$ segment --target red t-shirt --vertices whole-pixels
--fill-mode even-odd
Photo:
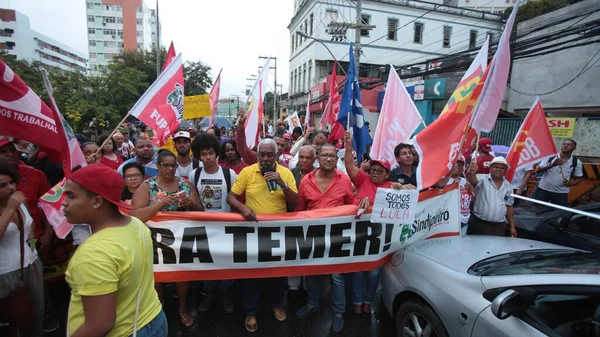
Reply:
[[[356,196],[354,200],[354,204],[357,205],[363,197],[368,197],[373,205],[375,197],[377,188],[391,188],[393,182],[389,181],[386,181],[381,184],[377,185],[373,182],[371,178],[368,174],[361,170],[360,169],[357,176],[352,182],[357,188]]]
[[[232,170],[238,175],[239,175],[242,170],[249,165],[242,161],[242,164],[238,166],[234,167],[235,166],[231,166],[226,162],[222,162],[221,161],[220,166],[224,168],[228,168]]]
[[[19,164],[18,168],[21,178],[17,186],[17,190],[23,192],[27,200],[27,206],[34,222],[34,234],[35,238],[39,238],[43,234],[44,230],[42,227],[42,221],[45,217],[39,203],[39,198],[51,189],[48,181],[44,173],[36,169],[23,164]]]
[[[483,155],[478,155],[476,158],[478,167],[477,174],[488,174],[490,173],[489,168],[486,163],[487,163],[491,162],[494,158],[494,156],[490,154],[481,154]]]
[[[116,171],[120,166],[123,162],[123,159],[118,155],[117,154],[116,161],[114,161],[104,156],[101,157],[101,159],[100,163],[105,165]]]
[[[351,204],[354,202],[354,195],[349,177],[336,169],[334,169],[335,175],[323,194],[317,185],[316,176],[317,169],[311,172],[301,180],[300,187],[298,193],[298,204],[295,210],[299,211],[328,208]]]

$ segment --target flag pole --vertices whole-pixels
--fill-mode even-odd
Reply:
[[[130,115],[130,112],[128,112],[125,116],[119,123],[115,128],[109,135],[99,148],[95,153],[94,156],[95,156],[102,151],[102,148],[106,145],[109,140],[112,140],[113,135],[118,131],[120,127],[126,120]]]

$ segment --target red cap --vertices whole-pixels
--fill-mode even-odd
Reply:
[[[286,139],[290,140],[292,139],[292,135],[288,132],[286,132],[285,134],[284,132],[283,138]]]
[[[389,172],[391,169],[391,165],[389,161],[385,159],[379,159],[377,160],[371,160],[371,165],[375,163],[377,163],[384,167]]]
[[[2,147],[8,144],[13,142],[12,140],[4,136],[0,136],[0,147]]]
[[[125,186],[124,178],[114,170],[103,164],[91,164],[74,172],[69,179],[87,189],[99,195],[109,202],[122,208],[131,209],[131,206],[121,200],[121,194]]]
[[[479,148],[486,152],[491,152],[492,150],[491,146],[492,146],[493,143],[491,139],[489,138],[480,138],[479,143]]]

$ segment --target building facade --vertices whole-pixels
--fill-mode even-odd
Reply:
[[[0,9],[0,51],[17,58],[31,62],[35,61],[39,61],[49,70],[75,71],[86,72],[88,68],[88,61],[85,54],[67,46],[36,31],[31,29],[29,17],[17,11],[9,9]]]
[[[157,39],[157,19],[156,11],[147,7],[142,0],[86,0],[86,9],[88,33],[89,62],[92,73],[97,71],[98,67],[108,64],[115,56],[124,51],[147,51],[155,47]]]
[[[442,67],[441,62],[429,62],[435,59],[462,52],[479,49],[488,37],[496,44],[502,32],[503,22],[499,14],[442,4],[442,0],[427,2],[415,0],[363,0],[361,15],[363,23],[376,26],[369,30],[360,30],[362,51],[360,58],[360,72],[361,82],[386,78],[391,64],[397,67],[411,66],[399,73],[403,80],[411,80],[411,72],[417,73]],[[289,88],[290,109],[303,110],[310,90],[315,98],[328,89],[325,84],[332,70],[335,57],[347,69],[349,45],[355,41],[355,28],[346,28],[338,23],[356,23],[357,10],[350,1],[296,0],[294,15],[288,27],[290,33]],[[363,89],[363,107],[376,112],[381,98],[377,93],[366,93]],[[443,84],[446,90],[452,92],[451,82],[457,84],[456,78],[460,79],[460,74],[451,73],[448,82]],[[443,94],[435,98],[441,106],[445,105],[448,96]],[[425,108],[431,114],[435,106],[431,101]],[[319,111],[325,104],[311,107],[311,111]],[[298,35],[298,31],[311,37],[307,38]],[[413,80],[424,81],[428,78],[420,77]],[[338,79],[344,74],[338,69]],[[381,87],[374,90],[382,91]]]

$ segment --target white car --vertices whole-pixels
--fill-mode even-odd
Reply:
[[[395,253],[382,272],[382,301],[395,320],[397,336],[452,336],[492,337],[501,336],[567,336],[600,337],[600,254],[581,251],[566,247],[529,240],[487,236],[467,236],[432,239],[416,243]]]

